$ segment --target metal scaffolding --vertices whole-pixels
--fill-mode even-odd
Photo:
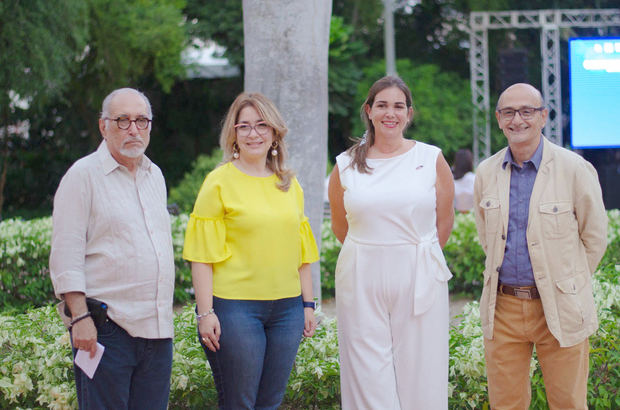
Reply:
[[[515,29],[536,28],[541,29],[542,91],[549,114],[544,133],[554,143],[561,143],[562,133],[562,107],[560,61],[560,28],[620,26],[620,9],[584,10],[555,10],[508,11],[494,12],[471,12],[469,30],[470,38],[470,61],[474,140],[473,144],[474,158],[476,164],[491,155],[489,63],[488,58],[488,29]]]

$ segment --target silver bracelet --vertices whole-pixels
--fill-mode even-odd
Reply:
[[[215,314],[215,312],[213,308],[210,308],[206,313],[200,314],[196,314],[196,320],[199,321],[203,318],[211,314]]]

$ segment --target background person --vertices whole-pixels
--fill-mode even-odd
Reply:
[[[315,241],[304,210],[303,192],[297,180],[285,164],[287,153],[283,141],[287,128],[277,109],[271,101],[259,93],[243,93],[235,99],[225,119],[219,142],[224,152],[224,162],[207,176],[199,193],[187,227],[183,257],[192,262],[192,276],[196,295],[198,328],[200,339],[213,372],[221,409],[277,409],[282,400],[302,335],[313,336],[316,327],[310,265],[319,258]]]
[[[172,359],[173,315],[173,292],[175,273],[170,220],[167,210],[165,181],[159,168],[143,154],[150,141],[152,112],[150,104],[145,95],[131,88],[114,90],[103,101],[99,129],[104,140],[95,152],[77,161],[62,178],[54,199],[50,271],[56,295],[63,298],[70,311],[72,322],[71,334],[73,348],[88,351],[93,357],[97,342],[106,348],[92,380],[78,367],[74,367],[79,407],[83,409],[127,409],[142,408],[167,409]],[[101,302],[107,304],[107,314],[101,311]],[[86,297],[97,299],[98,303],[87,303]]]
[[[360,112],[367,129],[367,137],[339,156],[331,177],[329,188],[333,230],[339,241],[343,242],[336,269],[336,296],[343,409],[448,409],[448,376],[449,310],[447,281],[451,276],[441,250],[450,235],[454,218],[452,173],[438,148],[421,142],[405,139],[403,134],[413,115],[411,92],[400,78],[387,76],[374,83]]]
[[[453,173],[455,190],[454,195],[455,199],[454,204],[455,209],[459,212],[466,213],[473,209],[473,198],[475,175],[473,172],[473,153],[468,149],[461,149],[456,152],[453,167],[452,169]]]
[[[483,290],[480,305],[480,313],[483,330],[490,406],[494,409],[528,409],[531,397],[529,374],[530,362],[534,345],[541,367],[550,409],[586,409],[589,356],[588,336],[596,331],[598,324],[591,284],[591,277],[605,251],[607,219],[596,171],[592,165],[576,154],[549,142],[541,133],[548,115],[539,91],[530,85],[520,83],[508,87],[500,96],[495,114],[500,128],[507,138],[508,146],[480,164],[477,169],[474,200],[478,235],[486,256]]]

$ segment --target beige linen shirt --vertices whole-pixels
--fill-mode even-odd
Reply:
[[[607,219],[596,171],[591,164],[575,153],[558,146],[543,138],[543,154],[530,199],[528,225],[526,230],[527,244],[535,281],[540,294],[547,324],[550,331],[559,342],[562,348],[578,344],[597,330],[598,323],[592,290],[591,278],[606,249]],[[507,236],[511,166],[502,167],[506,147],[480,164],[477,168],[474,193],[474,208],[479,239],[486,255],[483,290],[480,303],[480,314],[484,336],[489,339],[493,337],[499,271],[504,257]]]
[[[108,304],[108,316],[132,336],[152,339],[173,337],[173,294],[175,273],[169,214],[166,208],[166,190],[164,178],[159,168],[144,155],[135,177],[112,157],[104,141],[97,151],[77,161],[62,178],[54,199],[52,242],[50,260],[50,272],[56,295],[60,297],[67,292],[82,292]]]

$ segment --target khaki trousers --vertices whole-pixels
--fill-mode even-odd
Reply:
[[[587,384],[589,365],[589,342],[587,338],[579,344],[569,347],[560,347],[558,342],[548,329],[540,299],[526,300],[498,293],[495,312],[493,340],[484,339],[490,405],[493,410],[506,409],[528,410],[531,398],[531,385],[529,377],[530,358],[535,345],[544,380],[548,403],[551,409],[587,409]]]

